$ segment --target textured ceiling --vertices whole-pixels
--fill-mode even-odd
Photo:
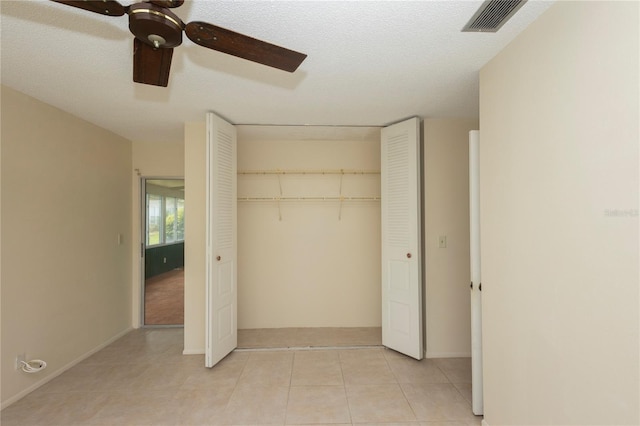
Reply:
[[[480,5],[481,1],[231,1],[187,0],[183,6],[173,10],[185,23],[197,20],[208,22],[309,55],[296,72],[292,74],[200,47],[184,37],[183,44],[175,49],[168,89],[132,83],[132,36],[128,30],[127,16],[109,17],[47,1],[13,1],[1,0],[1,71],[2,83],[132,140],[163,142],[183,140],[183,122],[203,121],[205,111],[213,111],[235,124],[333,125],[380,126],[411,116],[430,117],[478,117],[478,73],[480,68],[548,7],[551,3],[529,0],[498,33],[461,33],[461,29]]]

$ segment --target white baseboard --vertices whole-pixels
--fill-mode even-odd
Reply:
[[[425,353],[425,357],[428,358],[470,358],[471,356],[471,352],[436,352],[426,351]]]
[[[128,333],[134,328],[129,327],[128,328],[120,332],[108,340],[97,346],[69,363],[58,369],[41,380],[37,382],[15,395],[2,402],[0,406],[0,410],[4,409],[50,381],[57,377],[82,361],[99,351]]]
[[[184,355],[201,355],[205,354],[205,350],[203,349],[184,349],[182,353]]]

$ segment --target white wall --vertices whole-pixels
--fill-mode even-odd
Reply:
[[[48,105],[2,86],[2,203],[2,237],[1,306],[2,340],[1,359],[3,407],[17,399],[129,329],[131,314],[131,183],[131,142]],[[14,370],[15,356],[23,353],[30,359],[39,357],[48,363],[47,369],[37,374],[27,374]],[[118,244],[118,234],[122,235],[122,244]]]
[[[480,145],[485,421],[491,425],[639,424],[639,248],[638,244],[639,124],[639,2],[558,2],[482,69],[480,77]]]
[[[478,129],[478,119],[424,119],[424,148],[425,228],[426,324],[427,358],[441,357],[470,356],[471,351],[470,322],[470,310],[469,227],[468,131]],[[447,248],[439,248],[439,236],[447,236]]]
[[[132,200],[131,199],[132,227],[132,272],[131,276],[132,284],[132,325],[136,328],[142,325],[141,313],[142,295],[142,279],[140,249],[142,241],[142,229],[141,178],[166,177],[182,178],[184,174],[184,143],[166,143],[133,141],[132,146],[132,167],[130,171]],[[188,214],[185,207],[186,216]]]

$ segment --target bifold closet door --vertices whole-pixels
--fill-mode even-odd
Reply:
[[[421,236],[421,194],[420,122],[417,117],[383,128],[381,140],[381,207],[382,229],[382,341],[383,345],[419,360],[423,358],[422,271]]]
[[[206,235],[207,246],[206,299],[206,339],[205,362],[206,367],[212,367],[237,347],[237,165],[237,140],[235,127],[210,112],[207,116],[207,201],[206,216],[207,220]]]

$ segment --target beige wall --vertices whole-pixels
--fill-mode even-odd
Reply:
[[[241,201],[238,206],[238,328],[318,327],[377,327],[381,326],[380,253],[380,201],[344,201],[340,212],[340,201],[297,201],[280,203]],[[377,131],[370,140],[238,140],[238,170],[371,170],[380,172],[380,137]],[[306,197],[339,196],[341,175],[283,175],[279,180],[277,175],[238,175],[238,197],[278,197],[281,184],[283,197]],[[380,174],[360,175],[344,175],[342,182],[343,196],[380,197]]]
[[[184,150],[185,166],[185,273],[184,354],[190,354],[205,353],[205,310],[206,242],[205,238],[206,224],[206,126],[204,122],[199,123],[185,123],[185,146]]]
[[[142,224],[141,183],[141,178],[166,177],[182,178],[184,174],[184,143],[165,143],[133,141],[132,146],[132,168],[130,172],[131,177],[132,205],[132,278],[132,325],[136,328],[142,324],[141,314],[142,282],[140,247],[142,241],[141,228]]]
[[[427,357],[443,357],[470,356],[471,350],[470,323],[469,214],[468,131],[478,129],[478,119],[425,119],[424,124],[424,137],[425,213],[425,241],[426,313]],[[447,236],[447,248],[439,248],[439,236]]]
[[[522,424],[639,424],[639,279],[638,214],[639,106],[639,2],[558,2],[482,69],[480,77],[480,146],[485,420],[490,426]]]
[[[131,143],[111,133],[6,87],[2,87],[2,189],[2,249],[1,293],[2,353],[2,405],[6,406],[129,329],[131,313],[131,183]],[[27,374],[14,370],[15,356],[24,352],[28,359],[39,358],[49,363],[45,371],[35,374]]]

